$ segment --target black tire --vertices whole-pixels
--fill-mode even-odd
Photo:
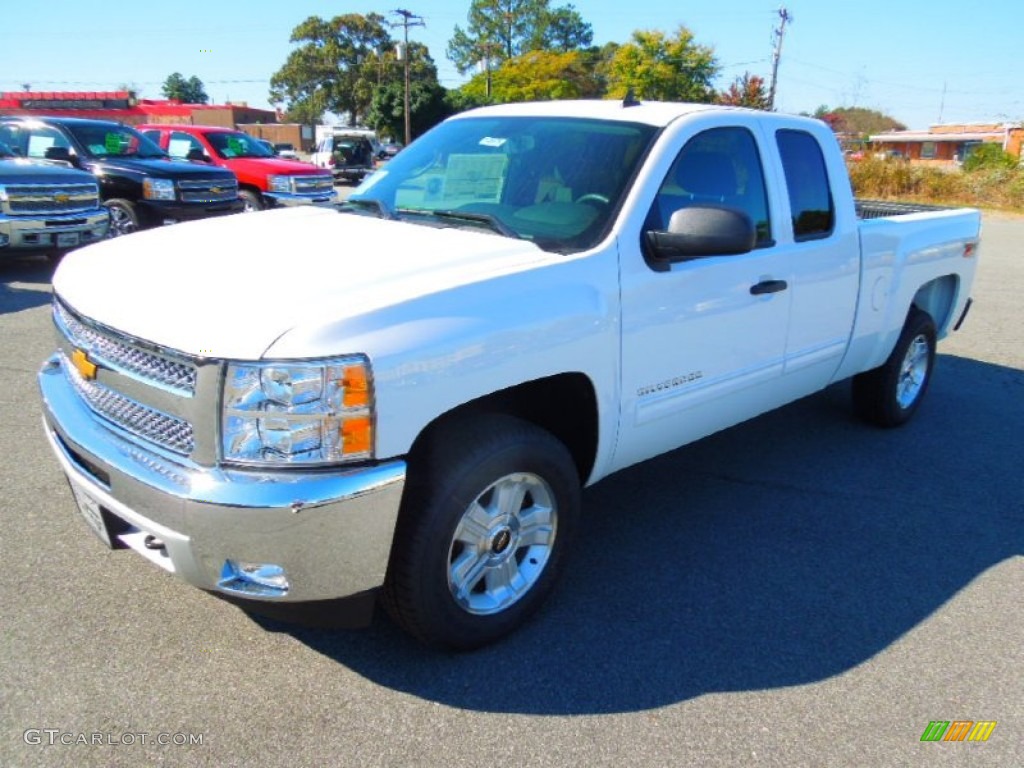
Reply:
[[[551,434],[525,421],[501,415],[481,415],[436,429],[432,438],[410,458],[410,470],[383,594],[384,604],[397,624],[425,644],[437,648],[469,650],[491,643],[518,628],[539,608],[557,580],[578,524],[581,492],[578,472],[566,447]]]
[[[904,425],[913,416],[924,397],[931,379],[936,353],[936,328],[931,316],[916,307],[912,307],[904,327],[891,354],[884,364],[870,371],[857,375],[853,380],[853,403],[858,415],[869,422],[885,428]]]
[[[246,189],[239,190],[239,198],[243,201],[244,205],[243,212],[254,212],[263,210],[266,206],[262,197],[259,193]]]
[[[108,232],[108,237],[115,237],[130,234],[140,229],[139,216],[134,206],[130,201],[122,199],[110,199],[104,202],[110,214],[110,226]]]

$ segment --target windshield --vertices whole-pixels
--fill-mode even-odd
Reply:
[[[89,156],[95,158],[120,157],[136,157],[141,159],[166,157],[166,153],[150,140],[131,127],[112,124],[68,124],[67,129],[75,138]]]
[[[218,131],[205,134],[207,140],[221,158],[228,159],[249,157],[266,158],[274,157],[272,150],[263,144],[260,140],[240,132]]]
[[[534,241],[545,250],[569,252],[591,248],[605,233],[630,181],[656,132],[655,127],[640,124],[559,117],[479,117],[453,120],[439,125],[398,154],[354,191],[350,198],[357,207],[362,203],[378,204],[397,218],[440,226],[485,226],[494,231]]]

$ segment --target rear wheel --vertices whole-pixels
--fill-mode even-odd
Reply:
[[[121,199],[109,199],[104,204],[110,213],[110,224],[107,237],[117,237],[139,231],[139,218],[134,206],[130,201]]]
[[[466,650],[485,645],[515,630],[539,607],[555,583],[579,518],[580,486],[576,468],[566,447],[549,433],[529,423],[507,416],[483,416],[438,431],[410,466],[410,477],[396,534],[384,595],[386,607],[398,624],[429,646]]]
[[[855,377],[853,381],[853,398],[855,408],[860,416],[869,422],[885,427],[899,426],[910,420],[922,401],[929,385],[935,360],[937,331],[931,316],[913,306],[891,355],[883,365]]]

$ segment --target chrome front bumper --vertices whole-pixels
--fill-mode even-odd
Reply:
[[[333,189],[327,192],[312,194],[283,193],[273,192],[266,192],[262,194],[273,206],[286,207],[316,203],[327,202],[335,199],[335,193]]]
[[[405,461],[397,460],[352,469],[248,471],[201,466],[182,459],[173,460],[150,449],[99,419],[78,397],[62,369],[59,356],[52,357],[37,376],[43,400],[46,436],[76,495],[84,494],[102,509],[114,547],[130,547],[157,564],[202,589],[248,599],[292,603],[339,599],[371,591],[383,583],[405,479]],[[236,579],[238,564],[265,564],[280,567],[287,580],[286,590],[252,590]]]
[[[8,216],[0,213],[0,254],[9,250],[61,250],[65,248],[57,244],[57,235],[76,232],[79,236],[76,245],[83,245],[101,240],[106,236],[109,226],[109,215],[106,209],[100,209],[95,212],[28,216]]]

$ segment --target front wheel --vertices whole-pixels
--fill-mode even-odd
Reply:
[[[936,328],[931,316],[913,306],[900,336],[890,356],[883,365],[855,377],[853,381],[853,401],[858,414],[867,421],[883,427],[897,427],[909,421],[921,403],[929,385],[936,355]]]
[[[239,191],[239,197],[243,202],[243,212],[254,212],[263,210],[266,207],[260,194],[250,190],[244,189]]]
[[[385,605],[397,623],[424,643],[436,647],[467,650],[490,643],[518,628],[541,604],[556,581],[579,518],[580,485],[574,462],[565,446],[546,431],[521,420],[504,416],[482,416],[436,431],[428,445],[411,459],[409,481],[396,533],[384,594]]]
[[[121,199],[109,199],[104,204],[110,214],[110,224],[107,237],[116,237],[133,233],[139,230],[139,218],[134,206],[130,201]]]

